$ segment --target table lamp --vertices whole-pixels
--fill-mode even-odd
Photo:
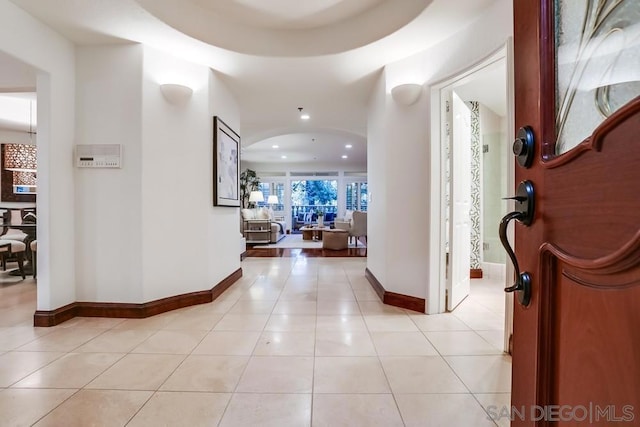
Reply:
[[[269,214],[271,219],[273,220],[275,216],[273,206],[274,204],[278,204],[278,197],[275,195],[269,195],[267,201],[267,202],[269,205]]]
[[[260,191],[251,191],[249,198],[249,203],[253,202],[254,203],[255,213],[256,218],[257,216],[258,207],[257,203],[259,202],[263,202],[264,201],[264,197],[262,192]]]

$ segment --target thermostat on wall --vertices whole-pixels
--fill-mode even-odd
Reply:
[[[76,159],[76,166],[84,168],[121,168],[121,157],[122,149],[121,144],[89,144],[87,145],[76,145],[76,151],[75,155]]]

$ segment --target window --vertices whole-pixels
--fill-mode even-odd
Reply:
[[[258,202],[258,206],[270,206],[268,199],[270,195],[276,195],[278,199],[278,203],[271,205],[274,211],[284,211],[284,189],[285,187],[283,182],[271,182],[267,181],[260,183],[258,190],[262,192],[264,198],[264,202]]]
[[[367,203],[368,199],[367,194],[367,182],[351,182],[347,183],[346,190],[346,210],[352,210],[367,211]]]
[[[300,214],[321,212],[333,214],[337,213],[337,180],[291,180],[291,187],[292,219]]]

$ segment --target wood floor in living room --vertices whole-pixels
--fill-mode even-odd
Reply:
[[[366,257],[367,253],[366,244],[361,240],[356,241],[356,238],[352,238],[349,243],[347,249],[339,250],[322,249],[322,240],[303,240],[302,234],[289,234],[275,244],[261,245],[248,245],[245,257],[295,257],[299,256],[314,257]]]

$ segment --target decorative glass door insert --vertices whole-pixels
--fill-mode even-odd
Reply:
[[[569,151],[589,136],[600,123],[621,107],[640,94],[640,0],[556,0],[555,6],[556,86],[556,153],[560,154]]]

